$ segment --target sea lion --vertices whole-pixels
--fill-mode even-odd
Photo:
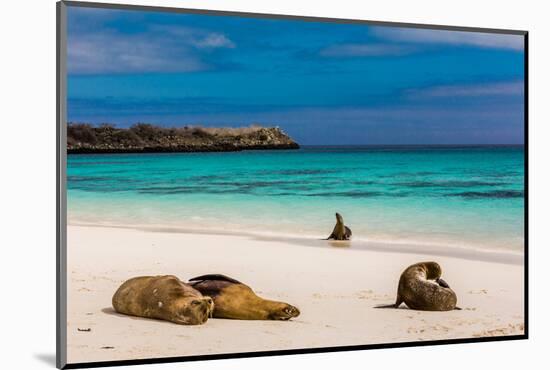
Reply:
[[[209,274],[190,279],[190,284],[204,295],[208,295],[214,299],[214,307],[213,318],[220,318],[250,320],[288,320],[292,318],[297,317],[300,313],[299,309],[287,303],[264,299],[256,295],[250,287],[232,278],[219,274]]]
[[[142,276],[129,279],[120,286],[113,296],[112,305],[117,312],[128,315],[170,321],[177,324],[190,325],[204,324],[213,312],[213,299],[204,296],[198,291],[189,285],[182,282],[176,276],[170,275],[164,276]]]
[[[457,297],[455,293],[445,281],[441,278],[442,270],[439,264],[435,262],[421,262],[410,266],[401,274],[398,286],[397,298],[395,304],[382,306],[378,306],[378,308],[397,308],[404,302],[409,308],[417,310],[436,311],[447,311],[455,309],[461,309],[456,306],[457,301]]]
[[[344,221],[342,216],[338,213],[335,214],[336,218],[336,224],[331,234],[326,240],[334,239],[335,240],[348,240],[352,237],[352,233],[351,229],[344,225]]]

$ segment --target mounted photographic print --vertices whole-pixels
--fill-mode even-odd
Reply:
[[[527,338],[527,32],[92,3],[58,2],[58,367],[67,368],[332,351]]]

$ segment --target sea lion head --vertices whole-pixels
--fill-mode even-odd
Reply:
[[[442,270],[439,264],[435,262],[425,262],[423,263],[426,273],[426,278],[429,280],[437,280],[441,277],[442,273]]]
[[[195,325],[204,324],[212,314],[214,307],[214,301],[209,297],[200,295],[200,292],[199,295],[186,296],[175,300],[171,305],[170,310],[174,316],[173,321],[183,324],[190,325]]]
[[[210,296],[204,295],[199,291],[188,284],[182,282],[175,276],[160,277],[159,284],[159,290],[162,290],[165,298],[166,307],[162,307],[163,302],[159,300],[158,305],[160,309],[166,309],[171,317],[171,321],[181,324],[190,325],[195,325],[204,324],[212,314],[214,307],[214,301]],[[153,295],[158,294],[153,291]]]
[[[337,222],[343,224],[344,220],[343,222],[343,218],[337,211],[335,214]]]
[[[283,321],[289,320],[300,315],[300,312],[298,308],[286,303],[278,302],[277,306],[272,310],[269,316],[269,319],[274,320],[285,320]]]

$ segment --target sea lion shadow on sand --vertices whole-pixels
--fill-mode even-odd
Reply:
[[[398,290],[396,300],[394,304],[374,306],[377,308],[398,308],[404,302],[409,309],[428,311],[439,311],[462,310],[456,306],[457,300],[456,294],[445,281],[441,278],[442,270],[439,264],[435,262],[421,262],[410,266],[401,274],[398,286]]]
[[[173,323],[162,319],[158,319],[139,316],[129,315],[117,312],[114,308],[110,307],[105,307],[101,309],[101,313],[108,315],[120,318],[128,319],[133,320],[139,322],[139,321],[148,322],[154,321],[160,325],[173,325]]]
[[[351,242],[347,240],[341,240],[343,241],[337,240],[331,240],[327,243],[332,247],[337,248],[347,248],[351,247]]]
[[[262,298],[255,294],[251,288],[237,280],[221,274],[209,274],[196,277],[189,280],[189,284],[203,294],[213,298],[214,303],[213,318],[252,320],[289,320],[300,315],[300,310],[296,307],[284,302],[274,301]]]
[[[121,314],[117,312],[116,311],[114,308],[110,307],[105,307],[101,309],[101,312],[108,315],[123,317],[125,317],[128,315]],[[137,319],[139,318],[137,317],[133,317]]]
[[[112,316],[134,320],[139,321],[150,321],[151,319],[152,318],[148,318],[139,316],[129,315],[117,312],[113,307],[105,307],[100,310],[103,314],[104,314]],[[155,320],[160,323],[164,323],[169,324],[169,322],[162,320],[158,319],[160,320]]]

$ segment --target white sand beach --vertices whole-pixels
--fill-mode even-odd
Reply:
[[[369,344],[524,334],[524,292],[523,265],[503,259],[467,258],[398,252],[394,249],[358,250],[346,243],[322,242],[326,247],[307,246],[289,241],[270,240],[244,236],[160,232],[123,228],[80,226],[70,225],[68,232],[68,363],[150,358]],[[207,273],[222,273],[247,283],[261,296],[290,303],[300,308],[302,314],[290,322],[210,319],[204,326],[182,326],[167,322],[118,315],[111,307],[111,297],[121,283],[133,276],[173,274],[184,280]],[[409,264],[433,259],[442,265],[444,278],[457,293],[461,311],[441,312],[424,312],[407,309],[375,309],[375,305],[393,303],[400,274]]]

